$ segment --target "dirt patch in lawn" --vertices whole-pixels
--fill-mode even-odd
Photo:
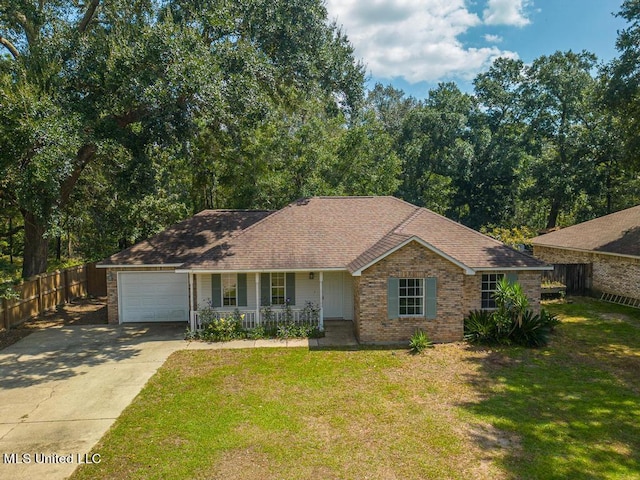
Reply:
[[[55,309],[47,312],[40,316],[33,319],[28,320],[22,324],[9,330],[4,329],[0,330],[0,350],[16,342],[37,330],[51,327],[71,325],[88,325],[107,324],[107,316],[106,297],[94,298],[77,299],[67,304],[61,305]]]

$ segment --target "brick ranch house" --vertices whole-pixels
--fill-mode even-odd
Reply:
[[[640,205],[533,238],[532,243],[534,256],[551,264],[592,264],[591,288],[593,293],[604,293],[622,296],[640,302]]]
[[[297,201],[277,211],[206,210],[101,262],[100,267],[107,269],[109,323],[179,321],[189,321],[194,329],[198,326],[198,309],[210,302],[218,312],[242,311],[249,325],[259,324],[264,305],[276,309],[288,300],[296,316],[309,301],[320,308],[319,327],[328,319],[352,320],[358,340],[363,343],[383,343],[404,342],[419,328],[424,329],[437,342],[459,341],[463,336],[463,318],[470,310],[494,307],[492,295],[498,281],[504,274],[521,284],[534,309],[539,310],[542,271],[550,268],[540,261],[442,216],[392,197],[316,197]]]

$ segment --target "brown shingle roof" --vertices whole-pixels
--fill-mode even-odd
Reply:
[[[420,208],[418,214],[397,229],[396,233],[419,237],[426,242],[461,263],[473,269],[516,267],[530,268],[543,267],[544,263],[526,254],[517,251],[505,245],[501,242],[426,209]]]
[[[533,238],[531,242],[535,245],[590,251],[603,252],[622,255],[640,256],[640,205],[630,208],[553,232]]]
[[[179,264],[195,259],[199,255],[216,245],[228,240],[235,234],[266,217],[273,212],[252,210],[205,210],[190,218],[174,225],[148,239],[138,243],[127,249],[117,253],[99,263],[103,266],[114,265],[146,265]]]
[[[538,268],[544,266],[542,262],[512,249],[497,241],[425,209],[420,208],[393,197],[316,197],[293,203],[248,228],[238,235],[219,244],[199,257],[183,265],[182,269],[205,270],[276,270],[346,268],[353,272],[367,265],[412,237],[416,237],[469,268]]]
[[[314,197],[293,203],[276,212],[264,220],[243,231],[240,235],[212,249],[197,259],[184,265],[184,269],[225,270],[240,270],[263,269],[267,270],[344,268],[364,251],[370,248],[403,220],[413,213],[417,207],[393,197]]]

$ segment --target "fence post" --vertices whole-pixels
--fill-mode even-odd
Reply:
[[[70,295],[69,290],[70,289],[69,282],[69,274],[68,269],[64,269],[63,271],[64,291],[64,304],[69,303],[70,299]]]
[[[11,325],[10,324],[10,320],[8,312],[8,302],[6,298],[2,298],[3,318],[3,323],[5,327],[6,330],[9,330]]]
[[[42,275],[38,275],[37,278],[37,288],[38,300],[37,304],[38,306],[38,310],[37,315],[40,315],[43,311],[43,288]]]

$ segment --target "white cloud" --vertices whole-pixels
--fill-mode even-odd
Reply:
[[[521,27],[528,25],[531,21],[525,16],[524,9],[531,3],[527,0],[488,0],[487,7],[483,12],[484,23],[488,25],[505,25]]]
[[[327,7],[330,19],[336,19],[338,24],[342,26],[356,50],[356,56],[364,61],[369,72],[376,78],[389,79],[400,77],[411,83],[417,83],[422,81],[433,82],[452,77],[471,79],[487,67],[497,58],[502,56],[518,58],[514,52],[504,51],[494,46],[481,48],[467,48],[458,37],[475,27],[481,26],[483,22],[478,16],[467,9],[464,0],[327,0]],[[489,9],[495,1],[489,0]]]
[[[484,39],[489,43],[498,43],[502,42],[503,38],[501,36],[497,35],[490,34],[486,34],[485,36],[484,34]]]

